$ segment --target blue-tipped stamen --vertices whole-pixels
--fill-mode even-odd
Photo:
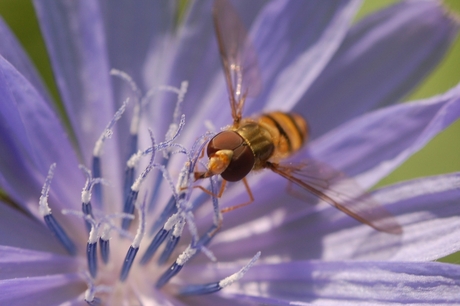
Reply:
[[[179,273],[182,268],[187,261],[197,252],[197,249],[193,248],[189,246],[178,258],[167,271],[164,272],[157,282],[156,287],[159,288],[163,287],[168,281],[178,273]]]
[[[134,182],[134,167],[127,166],[125,169],[124,176],[123,195],[123,199],[127,200],[129,196],[131,191],[131,187]]]
[[[125,201],[125,203],[123,209],[123,213],[128,214],[133,214],[134,212],[135,205],[134,204],[137,199],[139,192],[138,190],[133,190],[131,189],[129,193],[128,197]],[[123,217],[121,226],[123,230],[128,230],[129,227],[132,221],[133,220],[128,218],[124,218]]]
[[[177,245],[180,239],[185,223],[184,221],[180,221],[175,225],[169,240],[168,241],[158,261],[158,264],[161,265],[165,263],[167,261]]]
[[[247,271],[251,268],[258,259],[261,253],[259,251],[250,261],[250,262],[237,272],[225,278],[220,281],[212,283],[200,285],[190,285],[183,288],[180,292],[183,295],[200,295],[213,293],[218,291],[228,286],[242,278]]]
[[[167,230],[163,228],[158,231],[158,232],[155,236],[144,254],[141,259],[140,264],[143,265],[147,264],[153,256],[158,248],[163,242],[166,238],[170,232],[170,230]]]
[[[82,210],[84,217],[85,223],[88,233],[91,231],[92,224],[89,220],[94,220],[94,217],[92,209],[91,200],[93,188],[99,184],[104,182],[102,178],[93,178],[91,171],[82,165],[79,165],[79,167],[85,174],[87,178],[86,179],[85,185],[82,190],[81,196],[82,206]]]
[[[88,269],[90,273],[93,278],[96,278],[97,274],[97,242],[92,243],[88,242],[87,245],[87,255]]]
[[[88,216],[93,218],[92,206],[90,202],[88,203],[82,203],[82,211],[85,216]],[[85,220],[85,225],[87,229],[88,232],[92,231],[91,230],[91,223],[87,220]]]
[[[100,251],[102,260],[103,260],[104,264],[106,264],[109,262],[110,254],[110,242],[109,240],[105,240],[101,237],[102,238],[99,238]]]
[[[58,222],[51,213],[49,214],[44,216],[44,219],[47,226],[50,230],[57,238],[65,248],[68,252],[71,255],[75,255],[77,250],[75,245],[59,223]]]
[[[99,239],[100,251],[102,260],[106,265],[109,261],[110,257],[110,228],[109,224],[104,224],[103,232],[102,233]]]
[[[123,282],[125,281],[128,275],[133,263],[140,246],[141,241],[145,233],[145,227],[146,219],[145,217],[146,213],[145,209],[146,205],[146,200],[145,197],[142,204],[139,208],[139,224],[137,232],[129,249],[125,257],[121,271],[120,277],[120,281]]]
[[[164,209],[160,215],[155,221],[153,225],[150,230],[150,234],[158,231],[167,220],[170,217],[177,212],[176,200],[174,196],[171,196],[169,201]]]
[[[48,204],[48,200],[50,187],[56,165],[55,163],[50,166],[44,185],[42,189],[41,194],[39,201],[39,210],[44,219],[45,223],[52,233],[60,242],[68,252],[69,254],[74,255],[76,254],[76,246],[70,238],[62,227],[54,217]]]
[[[140,187],[146,177],[154,167],[154,162],[156,150],[155,149],[155,142],[153,136],[153,131],[149,130],[150,137],[152,145],[151,156],[149,163],[142,173],[138,177],[134,182],[131,187],[131,189],[127,199],[126,200],[123,208],[123,212],[131,215],[134,211],[134,204],[137,199]],[[122,221],[122,229],[127,230],[131,223],[131,219],[123,218]]]
[[[95,177],[102,177],[101,162],[100,157],[98,156],[93,156],[92,163],[92,173],[93,173]],[[101,185],[98,185],[94,186],[94,196],[95,202],[99,208],[102,204],[102,187]]]
[[[125,257],[121,271],[120,277],[120,281],[123,282],[125,281],[127,277],[132,265],[137,253],[139,249],[138,247],[136,248],[130,246],[128,251]]]
[[[92,224],[92,227],[89,236],[87,244],[86,252],[87,256],[88,268],[90,275],[94,278],[96,278],[97,274],[97,249],[98,233],[97,235],[98,230],[98,226],[95,226],[95,224]]]
[[[122,105],[117,111],[114,115],[112,119],[108,124],[96,142],[93,150],[92,167],[92,172],[94,177],[102,177],[102,171],[101,162],[100,158],[103,152],[103,148],[106,140],[110,138],[113,133],[112,129],[114,125],[121,117],[124,112],[129,101],[129,98],[124,101]],[[100,208],[103,202],[102,186],[96,185],[94,189],[95,204]]]

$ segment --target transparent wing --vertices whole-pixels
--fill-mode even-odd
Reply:
[[[215,0],[213,10],[213,16],[216,35],[226,81],[234,124],[239,122],[242,116],[242,111],[246,97],[253,97],[257,95],[261,88],[261,81],[256,53],[248,37],[247,32],[234,7],[226,0]]]
[[[402,228],[395,218],[368,193],[363,190],[353,179],[348,177],[343,173],[323,163],[313,160],[307,160],[300,163],[292,164],[276,164],[268,163],[268,168],[309,192],[339,209],[357,220],[378,230],[392,234],[402,234]]]

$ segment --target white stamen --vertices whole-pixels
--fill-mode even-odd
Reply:
[[[91,225],[91,230],[89,234],[88,242],[89,244],[93,244],[96,243],[99,237],[98,234],[98,226]]]
[[[197,252],[197,248],[193,248],[189,245],[185,251],[177,257],[176,264],[182,266]]]
[[[54,175],[54,171],[56,167],[56,163],[53,163],[50,167],[44,184],[42,188],[41,195],[39,201],[39,211],[40,213],[43,217],[47,215],[51,214],[51,210],[48,204],[48,200],[51,181]]]
[[[124,112],[129,101],[129,98],[124,101],[122,105],[116,113],[103,132],[97,141],[93,150],[93,156],[95,157],[99,157],[102,155],[104,142],[109,138],[111,138],[111,137],[113,133],[112,128],[115,123],[121,118],[121,116]]]
[[[105,223],[104,223],[101,235],[100,237],[101,239],[106,241],[110,239],[110,235],[111,227],[109,224]]]
[[[133,241],[131,246],[134,248],[139,248],[140,244],[145,232],[145,216],[146,214],[145,209],[145,205],[146,199],[144,199],[143,203],[138,207],[139,215],[139,224],[136,235]]]
[[[259,251],[251,260],[247,265],[237,272],[225,278],[219,282],[219,287],[223,288],[242,278],[246,272],[250,269],[260,256],[261,252]]]
[[[185,222],[182,220],[177,223],[176,224],[173,231],[172,235],[175,237],[180,237],[183,231],[184,225],[185,227]]]

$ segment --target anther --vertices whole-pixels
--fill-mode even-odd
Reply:
[[[197,249],[193,248],[190,245],[178,258],[171,266],[159,279],[157,282],[156,287],[159,288],[163,287],[170,279],[179,273],[182,268],[185,264],[197,251]]]
[[[131,189],[123,207],[123,213],[132,214],[134,211],[134,204],[137,199],[140,187],[147,175],[154,167],[154,160],[156,151],[155,149],[155,142],[153,136],[153,131],[149,130],[152,147],[151,158],[146,168],[139,176],[134,182],[131,187]],[[122,229],[127,230],[131,223],[131,219],[123,218],[122,221]]]
[[[142,204],[138,209],[139,211],[139,224],[137,232],[129,249],[125,257],[121,271],[120,277],[120,281],[123,282],[125,281],[128,275],[132,265],[140,246],[140,243],[145,233],[145,223],[146,207],[145,209],[146,203],[146,196]]]

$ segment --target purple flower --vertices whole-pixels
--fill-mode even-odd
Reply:
[[[34,1],[71,130],[68,134],[35,70],[4,23],[0,21],[0,187],[14,204],[0,203],[0,303],[9,305],[102,304],[113,305],[231,305],[254,304],[298,305],[317,304],[456,304],[460,287],[460,266],[432,261],[460,250],[460,173],[421,178],[378,189],[372,194],[394,215],[405,231],[401,236],[378,232],[324,203],[309,205],[287,193],[284,179],[267,171],[248,176],[256,201],[249,206],[224,215],[223,226],[208,246],[203,240],[213,230],[217,199],[192,187],[193,164],[198,159],[210,121],[216,130],[231,123],[226,90],[211,20],[211,1],[195,1],[181,24],[177,25],[174,5],[169,1],[104,2],[88,1]],[[427,100],[396,104],[421,81],[442,58],[460,27],[436,1],[404,1],[351,25],[360,1],[276,1],[267,3],[256,1],[236,3],[258,52],[264,86],[257,98],[246,101],[245,115],[267,110],[297,111],[307,119],[313,134],[304,154],[342,170],[369,189],[460,116],[460,85]],[[241,183],[228,187],[218,204],[223,207],[245,202],[248,196]],[[155,239],[173,253],[167,263],[157,265],[146,251]],[[226,287],[212,295],[183,296],[179,290],[214,291]],[[216,189],[214,179],[208,187]]]

